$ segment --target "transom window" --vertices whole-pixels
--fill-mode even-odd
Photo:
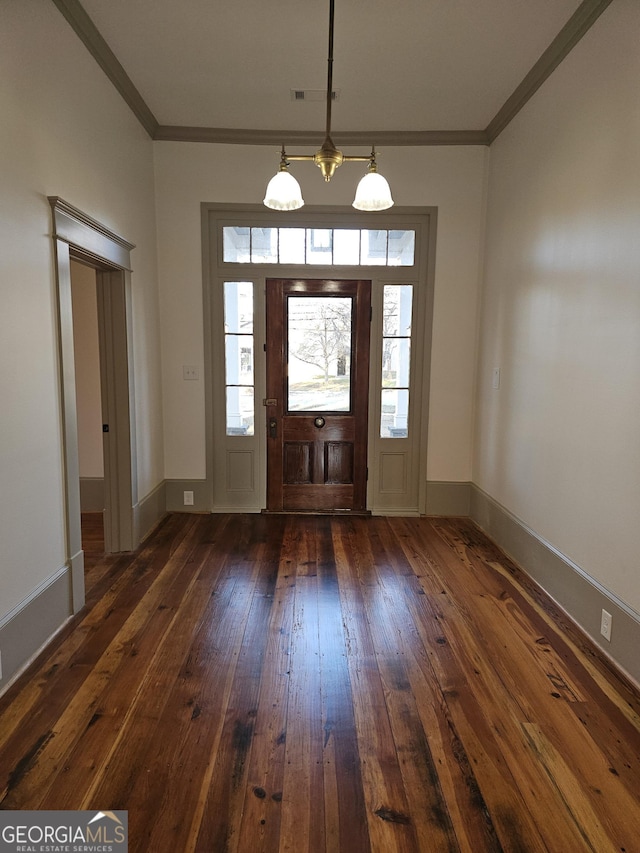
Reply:
[[[278,227],[223,226],[223,263],[361,266],[413,266],[415,262],[415,229],[399,230],[343,228]]]

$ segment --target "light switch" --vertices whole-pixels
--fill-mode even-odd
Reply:
[[[496,390],[500,388],[500,368],[494,368],[492,375],[492,387]]]

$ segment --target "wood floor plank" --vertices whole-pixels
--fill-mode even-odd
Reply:
[[[247,779],[240,827],[228,844],[228,852],[254,850],[258,853],[278,850],[282,812],[289,687],[291,634],[296,583],[296,574],[289,555],[286,532],[282,532],[276,552],[270,556],[277,573],[277,579],[267,632],[256,718],[248,764]],[[270,518],[270,526],[277,525],[281,532],[286,524],[284,517]]]
[[[579,770],[571,769],[548,740],[539,726],[527,723],[522,725],[540,764],[544,768],[553,789],[557,791],[557,799],[573,820],[578,831],[584,842],[584,849],[598,853],[611,853],[624,849],[614,835],[610,835],[594,814],[591,798],[587,796],[580,782]]]
[[[456,599],[446,594],[408,598],[409,605],[415,609],[415,622],[424,633],[424,643],[435,650],[430,660],[443,693],[454,729],[474,770],[474,780],[492,818],[493,827],[506,850],[547,850],[542,832],[549,821],[536,821],[531,809],[524,809],[522,788],[538,793],[532,803],[539,802],[543,783],[537,771],[523,777],[523,770],[530,767],[520,725],[522,710],[495,671],[493,662],[503,649],[489,646],[479,630],[486,622],[476,623],[468,601],[460,591]],[[561,849],[583,849],[581,840],[567,815],[558,814],[558,824],[553,831]],[[485,587],[479,579],[473,594],[477,601],[485,600],[479,591]],[[476,641],[480,634],[481,645]]]
[[[76,670],[79,662],[77,655],[90,633],[102,624],[108,616],[118,595],[127,588],[134,571],[139,573],[140,562],[149,562],[149,554],[164,551],[175,536],[178,540],[187,535],[189,527],[176,516],[168,516],[156,532],[152,545],[142,547],[134,557],[127,555],[114,558],[116,576],[112,585],[101,593],[92,604],[89,595],[87,608],[84,612],[70,621],[56,636],[48,648],[46,656],[47,667],[40,667],[37,661],[26,671],[19,685],[15,684],[0,699],[0,712],[3,722],[0,732],[0,747],[2,749],[14,730],[20,725],[24,732],[24,720],[29,719],[35,728],[44,726],[46,719],[54,719],[56,709],[65,705],[75,690],[75,681],[71,679],[60,680],[60,671]],[[78,680],[82,677],[78,669]]]
[[[290,669],[283,790],[283,809],[279,850],[283,853],[304,849],[325,849],[324,791],[322,741],[318,736],[322,729],[320,685],[320,668],[318,638],[317,579],[304,574],[297,578],[291,633]]]
[[[49,679],[41,699],[15,744],[16,755],[22,751],[20,741],[28,730],[33,731],[34,742],[41,744],[37,752],[38,763],[31,761],[28,765],[19,759],[21,785],[17,790],[13,773],[4,791],[0,790],[0,800],[5,808],[26,808],[22,803],[23,797],[32,803],[32,807],[39,807],[82,732],[89,727],[100,696],[108,689],[110,680],[127,655],[127,644],[155,607],[154,593],[149,593],[149,589],[161,590],[166,579],[171,577],[169,570],[151,582],[150,578],[144,585],[147,595],[133,612],[122,604],[111,609],[112,619],[106,618],[92,631],[84,632],[81,643],[67,659],[65,679]],[[183,552],[178,549],[179,561],[191,546],[187,534],[180,541]],[[7,744],[3,751],[11,763],[12,745]],[[56,684],[63,688],[56,691]]]
[[[284,548],[290,560],[290,571],[295,571],[295,592],[292,603],[293,610],[291,624],[284,776],[283,781],[282,816],[279,850],[283,853],[300,849],[325,849],[324,795],[322,742],[318,735],[322,729],[320,683],[317,572],[317,561],[315,535],[315,521],[311,518],[302,518],[289,524],[290,532],[288,542]]]
[[[555,766],[560,766],[561,760],[582,778],[590,774],[592,785],[585,797],[590,803],[590,814],[607,825],[611,839],[621,844],[633,827],[625,825],[627,815],[632,814],[637,805],[637,798],[615,779],[611,766],[584,726],[575,717],[573,725],[567,718],[566,710],[563,706],[568,700],[548,683],[547,673],[531,664],[532,656],[527,652],[536,639],[527,644],[512,629],[510,622],[493,618],[489,612],[484,621],[491,624],[497,635],[502,632],[502,645],[508,642],[510,655],[499,658],[499,669],[510,693],[521,709],[527,725],[533,724],[534,728],[525,728],[526,732],[535,731],[536,723],[549,747],[544,753],[558,755]],[[611,823],[606,804],[615,796],[622,807],[623,817]],[[582,827],[581,833],[587,840],[591,837],[587,827]],[[600,849],[597,837],[592,843],[594,851]],[[525,670],[529,673],[526,680],[517,675]],[[528,736],[531,744],[541,756],[533,738]],[[488,602],[481,602],[477,605],[482,610]],[[633,742],[626,747],[634,751]]]
[[[417,626],[421,613],[428,614],[425,618],[435,629],[442,614],[434,604],[446,594],[440,585],[426,585],[429,592],[425,590],[419,553],[412,539],[394,519],[388,521],[402,546],[389,549],[385,560],[394,571],[381,573],[382,583],[386,585],[388,593],[403,602],[404,612],[399,612],[397,626],[399,639],[405,651],[407,674],[433,758],[433,763],[438,769],[438,781],[455,829],[457,843],[462,851],[501,850],[494,826],[470,761],[448,708],[445,695],[432,660],[437,650],[441,653],[443,637],[438,635],[424,642],[422,632]],[[401,563],[406,559],[417,574],[407,572]],[[401,578],[400,595],[396,594],[395,577]],[[421,605],[419,610],[411,604],[416,596]]]
[[[547,739],[556,745],[559,764],[563,760],[583,778],[591,776],[592,782],[586,794],[594,827],[601,821],[607,824],[610,838],[622,846],[637,823],[637,792],[631,793],[615,781],[616,794],[612,790],[612,771],[616,773],[615,767],[608,767],[601,750],[584,726],[576,721],[572,724],[561,704],[568,701],[573,712],[577,713],[584,703],[578,701],[576,681],[571,689],[558,691],[558,677],[564,683],[568,677],[556,675],[561,666],[560,659],[547,644],[543,643],[553,660],[552,671],[539,655],[540,637],[535,629],[542,627],[524,605],[514,587],[510,586],[499,601],[481,598],[477,602],[481,622],[485,628],[485,639],[488,649],[508,649],[508,654],[494,654],[493,658],[512,699],[522,710],[524,718],[541,726]],[[585,849],[598,849],[601,842],[597,837],[593,841],[588,824],[581,827],[572,810],[566,807],[566,818],[575,822],[586,845]],[[623,805],[624,816],[614,827],[606,804],[615,796]],[[637,753],[637,732],[627,732],[625,752],[631,761]],[[549,830],[551,821],[541,822],[551,840],[557,839],[557,826],[552,834]],[[540,790],[536,802],[544,802],[545,790]],[[520,627],[529,624],[529,634]],[[557,808],[550,812],[558,819]],[[630,816],[630,824],[625,826],[626,818]],[[527,678],[522,678],[522,672],[527,672]]]
[[[594,645],[544,592],[538,585],[507,557],[467,519],[437,519],[432,522],[434,528],[446,542],[461,538],[470,547],[481,561],[497,576],[503,576],[511,585],[511,593],[528,617],[543,627],[541,633],[581,684],[583,689],[594,695],[607,696],[630,720],[633,728],[637,729],[640,723],[640,694],[637,688],[612,666],[611,661],[600,654]]]
[[[402,774],[389,719],[384,684],[379,670],[370,626],[367,617],[365,595],[367,588],[371,588],[375,596],[377,584],[369,563],[363,560],[363,548],[355,545],[354,520],[350,519],[335,525],[334,544],[348,651],[347,657],[352,684],[352,691],[369,831],[373,850],[397,851],[403,853],[418,850],[415,827],[410,818]]]
[[[637,794],[628,784],[632,776],[631,767],[638,764],[640,745],[636,730],[629,729],[624,719],[611,708],[609,720],[626,731],[624,751],[615,749],[619,738],[610,738],[608,752],[603,756],[602,749],[580,716],[580,710],[587,706],[584,693],[568,671],[551,645],[534,629],[543,627],[522,601],[520,592],[511,584],[498,601],[480,597],[476,603],[482,623],[486,628],[486,640],[491,648],[509,648],[509,654],[496,657],[504,681],[510,685],[510,691],[528,720],[541,726],[540,735],[549,745],[545,752],[556,756],[556,767],[563,762],[580,776],[591,774],[592,783],[588,795],[590,814],[605,825],[610,838],[622,846],[636,822]],[[611,823],[607,804],[614,795],[618,797],[624,817]],[[603,843],[598,837],[590,841],[590,830],[576,821],[583,837],[597,849]],[[571,725],[561,705],[567,701],[576,715],[575,725]],[[617,794],[612,789],[612,775],[619,777],[613,785]],[[526,679],[520,678],[523,671],[529,673]],[[479,571],[482,567],[476,560],[475,565]],[[627,816],[631,816],[629,824],[625,826]]]
[[[347,661],[346,638],[341,608],[340,591],[329,518],[316,522],[318,563],[320,674],[320,688],[322,699],[322,715],[326,841],[326,853],[336,853],[346,850],[356,853],[368,853],[371,849],[363,785],[360,770],[360,757],[350,675]]]
[[[448,673],[458,664],[460,671],[470,673],[468,680],[469,689],[452,691],[446,694],[449,709],[466,748],[477,764],[477,750],[481,752],[484,760],[477,766],[476,775],[502,843],[507,849],[546,850],[556,845],[560,848],[574,851],[588,850],[578,827],[555,789],[550,788],[540,765],[534,761],[530,744],[523,735],[523,727],[532,719],[532,709],[524,703],[519,689],[503,679],[493,664],[501,655],[501,650],[487,645],[488,655],[481,652],[481,647],[474,648],[473,628],[469,628],[467,634],[459,625],[456,630],[462,635],[460,641],[445,633],[457,664],[447,661]]]
[[[205,851],[215,849],[228,851],[236,849],[248,781],[248,772],[258,709],[261,680],[268,641],[269,627],[277,583],[277,563],[271,558],[261,564],[262,545],[259,549],[247,555],[247,570],[253,562],[255,568],[262,567],[264,571],[258,571],[254,581],[249,586],[243,576],[242,584],[251,588],[250,606],[243,617],[244,623],[237,654],[237,658],[219,741],[213,761],[206,796],[203,788],[203,808],[197,842],[195,849]]]
[[[167,642],[176,651],[175,666],[158,674],[167,680],[166,684],[150,682],[147,689],[168,693],[168,698],[146,736],[149,741],[146,755],[141,763],[146,773],[138,773],[131,790],[130,802],[143,819],[136,828],[144,842],[140,849],[154,849],[158,846],[171,845],[173,849],[193,849],[190,840],[194,822],[200,827],[202,796],[193,796],[185,803],[184,786],[200,795],[212,760],[209,748],[214,744],[214,755],[222,739],[223,724],[228,707],[258,573],[253,558],[255,554],[251,542],[246,541],[236,519],[225,532],[207,547],[216,555],[220,544],[227,543],[227,557],[216,572],[211,571],[218,561],[213,559],[210,566],[204,566],[177,615],[175,627]],[[183,627],[193,623],[190,613],[196,614],[197,629],[189,634]],[[144,808],[144,802],[154,802],[157,808],[152,811]],[[138,729],[144,738],[144,716]],[[122,755],[127,756],[129,748],[123,746]]]
[[[390,544],[390,532],[385,519],[375,519],[366,524],[366,535],[359,538],[364,547],[363,554],[365,564],[371,566],[377,586],[375,593],[365,597],[365,606],[373,640],[378,666],[384,687],[388,712],[398,755],[410,814],[416,831],[418,849],[435,849],[452,853],[460,849],[443,794],[431,749],[421,722],[409,676],[411,663],[408,644],[403,637],[404,630],[410,623],[401,588],[405,577],[411,574],[409,567],[395,555],[395,539],[389,549],[385,548],[384,541]]]
[[[223,577],[220,583],[220,597],[212,597],[209,583],[200,586],[196,575],[191,580],[183,600],[173,613],[165,631],[157,640],[152,658],[142,677],[133,685],[124,704],[125,715],[96,776],[84,796],[84,808],[90,808],[105,799],[131,803],[137,785],[151,775],[151,764],[164,744],[162,722],[166,707],[172,702],[176,685],[181,673],[187,674],[193,669],[198,670],[191,688],[195,693],[207,684],[205,677],[207,658],[206,652],[211,642],[207,619],[216,617],[223,618],[235,590],[235,584]],[[207,565],[211,573],[224,572],[224,566],[212,559]],[[216,658],[223,684],[226,671],[225,660]],[[176,748],[172,730],[165,747],[170,750]],[[191,652],[194,644],[198,650],[199,657]]]
[[[173,515],[169,515],[135,554],[100,555],[99,532],[88,539],[88,603],[0,700],[0,809],[128,809],[131,853],[446,853],[607,853],[640,851],[640,693],[577,630],[539,588],[468,520],[274,515]]]
[[[495,829],[486,812],[479,788],[441,693],[436,673],[430,661],[429,643],[425,644],[415,624],[410,602],[418,595],[422,604],[427,604],[431,598],[418,586],[402,551],[398,549],[391,525],[387,520],[378,520],[376,534],[368,537],[375,545],[373,560],[386,600],[385,608],[393,620],[395,638],[390,650],[402,655],[403,669],[402,681],[406,681],[406,695],[411,704],[413,716],[422,721],[422,729],[414,728],[419,742],[423,740],[422,761],[416,760],[407,763],[409,769],[422,765],[424,778],[420,786],[408,784],[408,791],[429,792],[430,800],[414,807],[413,813],[423,816],[419,827],[421,848],[474,850],[481,849],[500,849]]]

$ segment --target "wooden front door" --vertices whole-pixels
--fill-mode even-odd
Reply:
[[[364,511],[366,507],[368,400],[371,281],[268,279],[266,285],[267,360],[267,510],[275,512],[290,511]]]

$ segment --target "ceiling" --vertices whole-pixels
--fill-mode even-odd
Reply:
[[[230,0],[53,0],[86,44],[154,138],[198,138],[216,141],[270,142],[288,137],[304,141],[305,134],[319,138],[324,131],[330,0]],[[396,144],[491,141],[600,14],[611,0],[335,0],[333,84],[339,95],[332,109],[333,134],[338,142],[378,135]],[[291,91],[316,89],[319,100],[293,101]]]

